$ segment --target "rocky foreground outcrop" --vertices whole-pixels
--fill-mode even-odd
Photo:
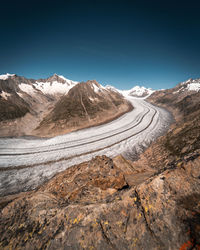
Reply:
[[[0,234],[0,249],[7,249],[94,249],[199,249],[200,244],[200,156],[182,163],[178,163],[166,168],[163,162],[163,169],[158,171],[147,168],[143,168],[126,160],[120,156],[112,160],[103,156],[71,168],[57,175],[51,180],[37,190],[32,192],[1,198]]]

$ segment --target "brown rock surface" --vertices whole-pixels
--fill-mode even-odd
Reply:
[[[158,171],[143,168],[134,169],[134,164],[132,168],[123,157],[112,160],[103,156],[71,168],[56,176],[36,191],[25,194],[21,194],[17,197],[12,198],[2,205],[0,220],[0,249],[41,249],[45,248],[50,249],[179,249],[182,245],[182,249],[198,249],[200,245],[199,239],[200,215],[200,157],[169,169]],[[131,176],[135,183],[127,180],[127,176]]]
[[[34,132],[34,135],[44,136],[48,137],[63,134],[81,129],[103,124],[113,120],[133,109],[132,105],[120,94],[110,89],[106,89],[104,88],[94,80],[85,82],[81,82],[69,90],[68,94],[64,96],[58,101],[53,109],[41,122]]]

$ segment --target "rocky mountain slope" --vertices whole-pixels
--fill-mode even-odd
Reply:
[[[174,115],[176,119],[177,119],[181,118],[179,116],[184,114],[185,116],[195,110],[199,110],[199,98],[198,100],[200,89],[200,79],[190,79],[185,82],[183,82],[171,89],[162,90],[154,92],[148,99],[151,102],[157,105],[164,106],[162,107],[167,107]],[[188,107],[191,106],[191,108]],[[185,108],[185,113],[184,111]]]
[[[131,109],[130,104],[124,100],[123,96],[111,90],[106,90],[96,82],[92,83],[92,82],[78,84],[78,82],[72,81],[56,74],[46,79],[34,80],[12,74],[7,74],[5,75],[0,75],[0,136],[16,136],[29,135],[52,136],[64,133],[84,127],[93,126],[111,119],[115,118]],[[70,89],[75,89],[69,93]]]
[[[38,80],[30,79],[12,74],[7,74],[5,75],[0,75],[0,136],[10,136],[31,135],[33,130],[36,128],[43,118],[53,107],[60,97],[68,92],[70,88],[76,85],[77,83],[55,74],[51,77],[47,79],[42,79]]]
[[[6,74],[8,75],[4,75],[0,76],[0,112],[0,121],[8,120],[16,118],[23,116],[28,112],[30,112],[31,107],[31,103],[27,103],[25,99],[26,93],[20,88],[21,86],[21,82],[24,82],[24,85],[30,86],[28,85],[31,84],[31,80],[30,82],[24,78],[14,75]],[[24,93],[24,99],[22,96]]]
[[[48,136],[49,135],[55,135],[62,134],[73,131],[79,129],[88,127],[107,122],[115,118],[132,109],[131,104],[123,98],[123,96],[117,92],[107,89],[102,86],[95,81],[86,81],[78,84],[69,91],[67,95],[63,96],[56,104],[52,111],[46,116],[40,124],[36,131],[36,134]]]
[[[176,110],[175,114],[177,122],[173,125],[167,134],[161,137],[155,142],[141,155],[138,161],[132,162],[121,156],[111,159],[103,156],[70,168],[56,176],[35,191],[0,198],[1,213],[0,220],[0,245],[2,249],[14,248],[27,249],[152,249],[200,249],[200,129],[200,110],[199,106],[200,98],[200,91],[190,92],[187,82],[185,93],[174,93],[179,87],[167,91],[165,95],[160,91],[152,95],[150,101],[162,105],[162,99],[167,98],[168,102],[164,102],[165,106]],[[176,94],[176,98],[170,100]]]

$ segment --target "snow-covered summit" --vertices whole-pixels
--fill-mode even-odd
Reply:
[[[195,91],[199,92],[200,90],[200,82],[194,82],[196,83],[192,83],[188,84],[187,89],[190,91]]]
[[[136,86],[132,88],[133,89],[123,91],[125,95],[137,97],[146,97],[151,95],[151,94],[155,91],[150,88],[146,88],[142,86]]]
[[[55,75],[62,79],[66,81],[67,81],[69,80],[64,77],[65,76],[54,74]]]
[[[70,80],[61,75],[54,74],[54,75],[46,79],[41,79],[37,81],[33,84],[35,88],[41,91],[45,94],[53,95],[58,94],[67,94],[70,89],[76,85],[79,82]]]
[[[15,74],[11,74],[8,73],[0,75],[0,80],[6,80],[10,77],[15,76]]]
[[[120,90],[119,90],[116,88],[110,85],[106,85],[105,88],[112,91],[120,93],[122,91]]]
[[[46,81],[44,82],[49,81],[51,81],[49,82],[53,81],[64,82],[62,83],[66,82],[70,84],[73,83],[79,83],[77,81],[73,81],[66,78],[62,75],[59,75],[55,73],[55,74],[46,79],[42,79],[42,81]]]
[[[200,90],[200,79],[194,79],[196,80],[190,79],[187,81],[186,82],[187,85],[186,88],[188,91],[194,91],[199,92]]]
[[[187,81],[183,82],[178,85],[177,84],[176,91],[173,92],[174,94],[180,92],[191,91],[200,92],[200,78],[196,79],[188,79]]]
[[[144,87],[142,86],[141,88],[140,86],[136,86],[131,89],[129,90],[122,90],[114,89],[117,91],[121,93],[122,95],[127,96],[139,97],[140,98],[145,98],[151,95],[154,91],[153,89]]]
[[[100,84],[95,81],[95,82],[92,83],[92,87],[95,93],[101,92],[105,90],[105,88]]]
[[[107,89],[117,92],[118,92],[125,96],[125,97],[130,96],[136,97],[145,98],[149,96],[154,92],[156,92],[153,89],[144,87],[136,86],[129,90],[120,90],[110,85],[107,85],[106,88]]]

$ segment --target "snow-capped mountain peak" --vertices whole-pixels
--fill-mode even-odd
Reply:
[[[147,88],[143,86],[136,86],[131,89],[125,92],[130,96],[141,97],[146,97],[150,95],[155,91],[150,88]]]
[[[110,85],[106,85],[105,87],[108,91],[109,90],[116,92],[121,93],[121,90],[119,90],[116,88]]]
[[[110,85],[107,85],[105,88],[109,90],[111,90],[117,92],[118,92],[126,97],[130,96],[142,98],[145,98],[149,96],[154,92],[156,92],[153,89],[144,87],[142,86],[136,86],[129,90],[120,90]]]
[[[56,75],[60,78],[66,81],[69,81],[69,79],[66,79],[64,76],[55,74]]]
[[[15,76],[15,74],[11,74],[8,73],[0,75],[0,80],[6,80],[10,77]]]
[[[174,92],[173,92],[174,94],[180,92],[191,91],[200,92],[200,78],[196,79],[188,79],[187,81],[183,82],[176,86],[176,88]]]
[[[103,86],[95,81],[93,81],[92,86],[93,89],[95,93],[98,93],[104,91],[105,89]]]
[[[61,79],[67,82],[71,81],[73,80],[70,80],[64,77],[63,75],[59,75],[55,73],[53,76],[54,77],[58,78],[56,79]],[[74,82],[75,82],[75,81],[74,80]]]
[[[196,79],[194,80],[192,79],[188,79],[190,80],[186,81],[187,84],[186,89],[189,91],[194,91],[199,92],[200,90],[200,79]]]
[[[67,94],[70,89],[76,85],[79,82],[70,80],[61,75],[54,74],[54,75],[46,79],[41,79],[37,81],[33,84],[35,88],[41,91],[45,94],[54,95],[56,94],[60,95]]]

